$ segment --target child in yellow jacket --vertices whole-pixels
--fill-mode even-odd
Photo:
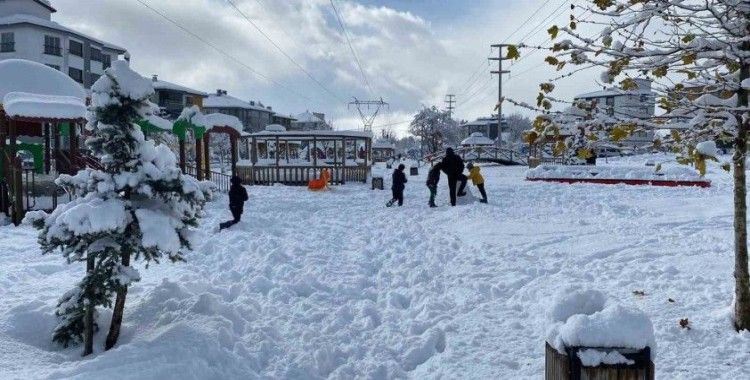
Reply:
[[[467,166],[469,173],[468,177],[472,182],[478,189],[482,196],[481,203],[486,203],[488,202],[486,193],[484,185],[484,179],[480,172],[480,168],[478,166],[474,166],[471,162]]]

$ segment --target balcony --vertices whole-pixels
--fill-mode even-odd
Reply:
[[[0,53],[11,52],[15,52],[15,43],[13,42],[7,42],[5,43],[0,43]]]
[[[62,56],[61,52],[61,48],[60,46],[48,45],[44,45],[44,54],[58,56]]]

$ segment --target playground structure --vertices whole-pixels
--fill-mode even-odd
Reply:
[[[528,165],[528,159],[526,155],[516,150],[498,147],[494,145],[490,146],[480,145],[475,146],[459,146],[453,151],[465,161],[484,162],[492,163],[509,166],[524,165]],[[422,159],[433,164],[443,159],[446,152],[437,152],[426,156]]]
[[[221,191],[228,191],[230,184],[231,175],[235,175],[237,171],[237,164],[239,156],[238,146],[242,133],[242,124],[235,116],[221,114],[202,114],[197,105],[186,109],[174,123],[154,115],[150,115],[138,123],[146,135],[151,135],[155,133],[169,133],[177,137],[177,153],[179,160],[179,165],[183,173],[194,176],[199,180],[212,180]],[[210,150],[210,137],[217,134],[225,134],[229,136],[231,161],[231,174],[219,172],[211,169]],[[188,147],[194,153],[193,157],[188,157]]]
[[[243,179],[243,183],[251,185],[271,185],[275,183],[297,186],[305,186],[318,175],[323,168],[328,169],[331,184],[342,184],[353,181],[366,183],[369,176],[372,163],[372,133],[364,131],[333,131],[321,130],[299,131],[288,131],[281,125],[269,125],[266,130],[241,137],[249,157],[240,160],[236,167],[237,175]]]
[[[72,174],[84,167],[99,164],[79,148],[86,114],[86,94],[80,85],[59,71],[35,62],[14,59],[0,62],[0,211],[10,216],[13,222],[19,224],[28,210],[49,209],[56,207],[59,198],[67,194],[53,182],[59,174]]]

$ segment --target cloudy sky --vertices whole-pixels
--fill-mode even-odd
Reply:
[[[364,79],[334,13],[330,0],[230,0],[278,46],[278,50],[226,0],[52,0],[59,12],[52,17],[60,23],[127,48],[131,54],[133,67],[145,76],[156,74],[162,79],[210,92],[220,88],[241,99],[261,101],[280,113],[297,114],[306,110],[324,112],[337,129],[361,127],[356,111],[346,106],[351,99],[384,98],[391,107],[375,122],[376,126],[407,121],[422,105],[444,106],[445,93],[457,94],[456,115],[463,120],[491,114],[497,98],[497,79],[489,75],[490,44],[501,42],[547,43],[546,27],[554,23],[565,23],[571,12],[569,0],[334,0],[364,70]],[[510,66],[511,75],[504,78],[506,96],[533,103],[540,82],[556,74],[543,63],[544,54],[536,52]],[[570,96],[597,88],[598,73],[590,72],[559,83],[557,96]],[[159,12],[201,39],[196,38],[153,11]],[[406,123],[392,126],[403,135]],[[506,104],[504,113],[520,111]]]

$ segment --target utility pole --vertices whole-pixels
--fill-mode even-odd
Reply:
[[[493,44],[490,46],[494,49],[497,48],[498,52],[498,57],[490,57],[489,60],[498,62],[498,71],[491,71],[491,74],[498,74],[498,103],[496,107],[498,114],[498,146],[502,146],[503,142],[502,133],[502,75],[510,73],[510,71],[502,69],[502,61],[508,59],[503,57],[503,48],[509,46],[508,44]]]
[[[381,109],[390,107],[388,106],[390,105],[381,98],[378,100],[358,100],[355,96],[354,101],[348,103],[349,107],[355,106],[358,111],[363,123],[364,131],[372,131],[372,127],[375,119]]]
[[[447,109],[449,114],[449,118],[452,118],[453,111],[455,108],[452,104],[456,103],[454,94],[448,94],[447,93],[446,98],[448,98],[443,101],[448,104]]]

